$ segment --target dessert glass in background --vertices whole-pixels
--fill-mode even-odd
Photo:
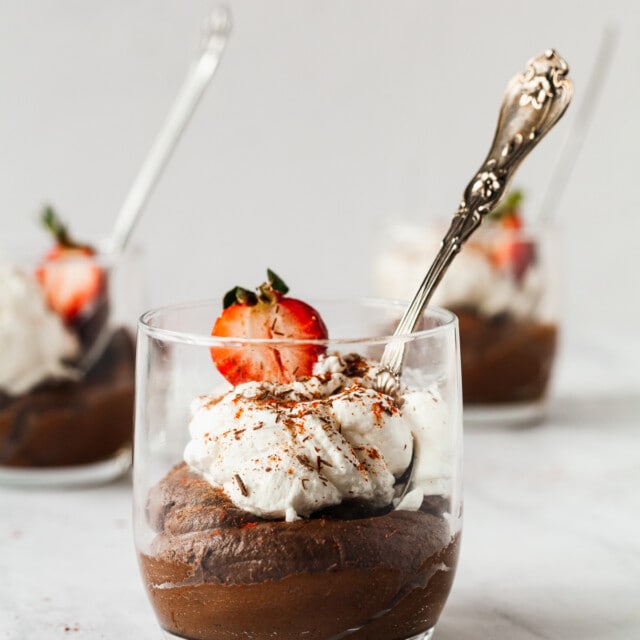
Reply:
[[[488,425],[536,423],[543,418],[558,341],[558,275],[555,239],[551,227],[527,227],[518,213],[521,195],[515,191],[493,218],[489,217],[462,250],[443,278],[432,299],[432,303],[450,309],[459,319],[465,422]],[[376,256],[374,268],[374,286],[376,294],[402,299],[412,296],[437,252],[446,229],[446,224],[415,225],[397,224],[384,229],[385,242]]]
[[[0,366],[0,484],[44,486],[86,484],[108,481],[123,474],[130,467],[133,430],[135,323],[142,300],[142,277],[139,252],[131,251],[119,256],[84,255],[74,250],[62,256],[57,248],[47,257],[26,254],[0,257],[0,344],[3,354]]]
[[[244,339],[211,337],[211,326],[222,307],[214,301],[180,305],[148,312],[140,320],[137,350],[136,425],[134,472],[134,527],[142,577],[159,622],[168,638],[219,640],[239,637],[323,640],[339,638],[400,640],[430,638],[451,587],[457,562],[461,519],[461,401],[457,318],[445,310],[428,309],[420,329],[406,338],[406,357],[399,403],[372,388],[377,363],[405,307],[384,301],[318,302],[313,304],[329,329],[329,340]],[[231,386],[211,362],[216,353],[231,358],[261,353],[282,362],[313,353],[313,375],[280,383],[268,379]]]
[[[35,485],[66,485],[102,482],[118,477],[130,468],[133,428],[135,353],[134,326],[144,306],[139,253],[126,249],[134,227],[150,195],[215,72],[230,32],[230,16],[227,7],[219,6],[208,14],[198,53],[164,123],[131,186],[119,212],[110,236],[104,240],[104,256],[90,246],[73,240],[50,206],[44,208],[42,220],[57,242],[45,259],[28,254],[4,262],[0,247],[0,470],[0,483]]]

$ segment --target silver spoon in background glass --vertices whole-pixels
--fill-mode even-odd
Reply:
[[[201,49],[198,57],[190,68],[187,76],[167,116],[165,121],[128,192],[116,220],[113,231],[106,245],[106,253],[117,254],[123,251],[129,240],[134,227],[149,197],[151,192],[168,161],[217,68],[231,31],[231,17],[227,7],[219,6],[212,11],[206,22]]]
[[[118,215],[111,235],[105,243],[104,251],[106,255],[117,256],[124,251],[129,241],[133,230],[152,191],[205,91],[217,68],[231,31],[231,18],[228,9],[222,5],[213,9],[205,22],[202,42],[197,59],[190,67],[186,78],[176,97],[158,134],[127,194]],[[111,338],[111,328],[107,323],[76,367],[81,372],[87,372],[95,363],[102,354]]]
[[[480,225],[485,217],[496,207],[504,195],[520,163],[564,114],[573,96],[573,84],[567,77],[569,66],[554,50],[550,49],[529,61],[525,72],[515,76],[508,84],[503,98],[493,143],[484,163],[468,185],[450,226],[442,241],[440,249],[419,288],[393,334],[399,338],[388,343],[380,360],[380,370],[375,381],[375,389],[393,396],[398,392],[405,351],[405,342],[402,338],[414,330],[430,298],[447,269],[466,241]]]

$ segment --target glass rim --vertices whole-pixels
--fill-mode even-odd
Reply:
[[[410,341],[447,332],[457,327],[458,320],[456,315],[447,309],[435,306],[427,306],[422,314],[438,318],[443,322],[437,326],[418,330],[405,335],[396,336],[389,334],[354,337],[317,339],[258,338],[220,337],[194,332],[163,328],[151,324],[152,319],[163,313],[197,308],[217,304],[213,298],[176,303],[152,308],[143,313],[137,321],[138,331],[150,337],[173,343],[207,347],[220,346],[234,347],[268,345],[275,346],[294,345],[315,345],[324,346],[354,344],[378,344],[393,341]],[[368,297],[347,299],[343,298],[319,298],[310,302],[314,306],[323,303],[364,305],[373,305],[404,312],[408,303],[391,299]],[[215,318],[211,318],[212,327]]]

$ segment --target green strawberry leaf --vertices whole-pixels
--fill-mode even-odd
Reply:
[[[257,304],[258,299],[255,293],[240,286],[236,286],[230,290],[224,295],[223,302],[223,308],[226,309],[235,304],[243,304],[247,306],[253,306]]]
[[[488,214],[487,218],[496,221],[501,219],[513,213],[517,213],[521,207],[524,196],[523,190],[516,189],[509,192],[501,204],[500,204]]]
[[[280,277],[276,274],[271,269],[267,269],[268,280],[269,284],[273,290],[285,295],[289,292],[289,288]]]

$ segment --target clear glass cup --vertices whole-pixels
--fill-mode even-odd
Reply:
[[[21,257],[0,261],[0,340],[4,354],[0,372],[0,485],[60,486],[93,484],[108,481],[120,476],[130,468],[132,456],[135,356],[135,325],[143,300],[143,282],[139,251],[131,251],[119,256],[76,257],[52,261]],[[98,284],[93,294],[83,299],[73,317],[55,309],[55,304],[45,291],[40,275],[44,267],[55,280],[56,296],[66,296],[63,282],[81,282],[84,274],[92,274]]]
[[[220,303],[208,302],[175,305],[143,314],[138,329],[134,474],[134,527],[139,563],[146,590],[167,639],[216,640],[239,637],[292,639],[369,638],[396,640],[430,638],[452,585],[457,562],[461,521],[461,400],[457,319],[452,313],[434,308],[425,313],[421,328],[407,338],[401,397],[397,400],[371,389],[371,376],[404,306],[384,301],[310,301],[328,326],[331,339],[310,342],[210,337],[212,324],[221,311]],[[229,356],[267,351],[280,357],[312,348],[319,359],[313,377],[272,385],[267,381],[230,386],[214,366],[210,353],[223,349]]]
[[[554,230],[547,227],[526,227],[506,229],[487,222],[467,243],[445,275],[433,297],[433,304],[448,308],[458,316],[460,333],[464,411],[465,422],[488,425],[533,423],[543,419],[557,347],[559,330],[558,273]],[[445,223],[429,225],[394,225],[385,234],[386,241],[376,256],[374,268],[374,287],[376,294],[390,297],[411,298],[436,254],[446,227]]]

